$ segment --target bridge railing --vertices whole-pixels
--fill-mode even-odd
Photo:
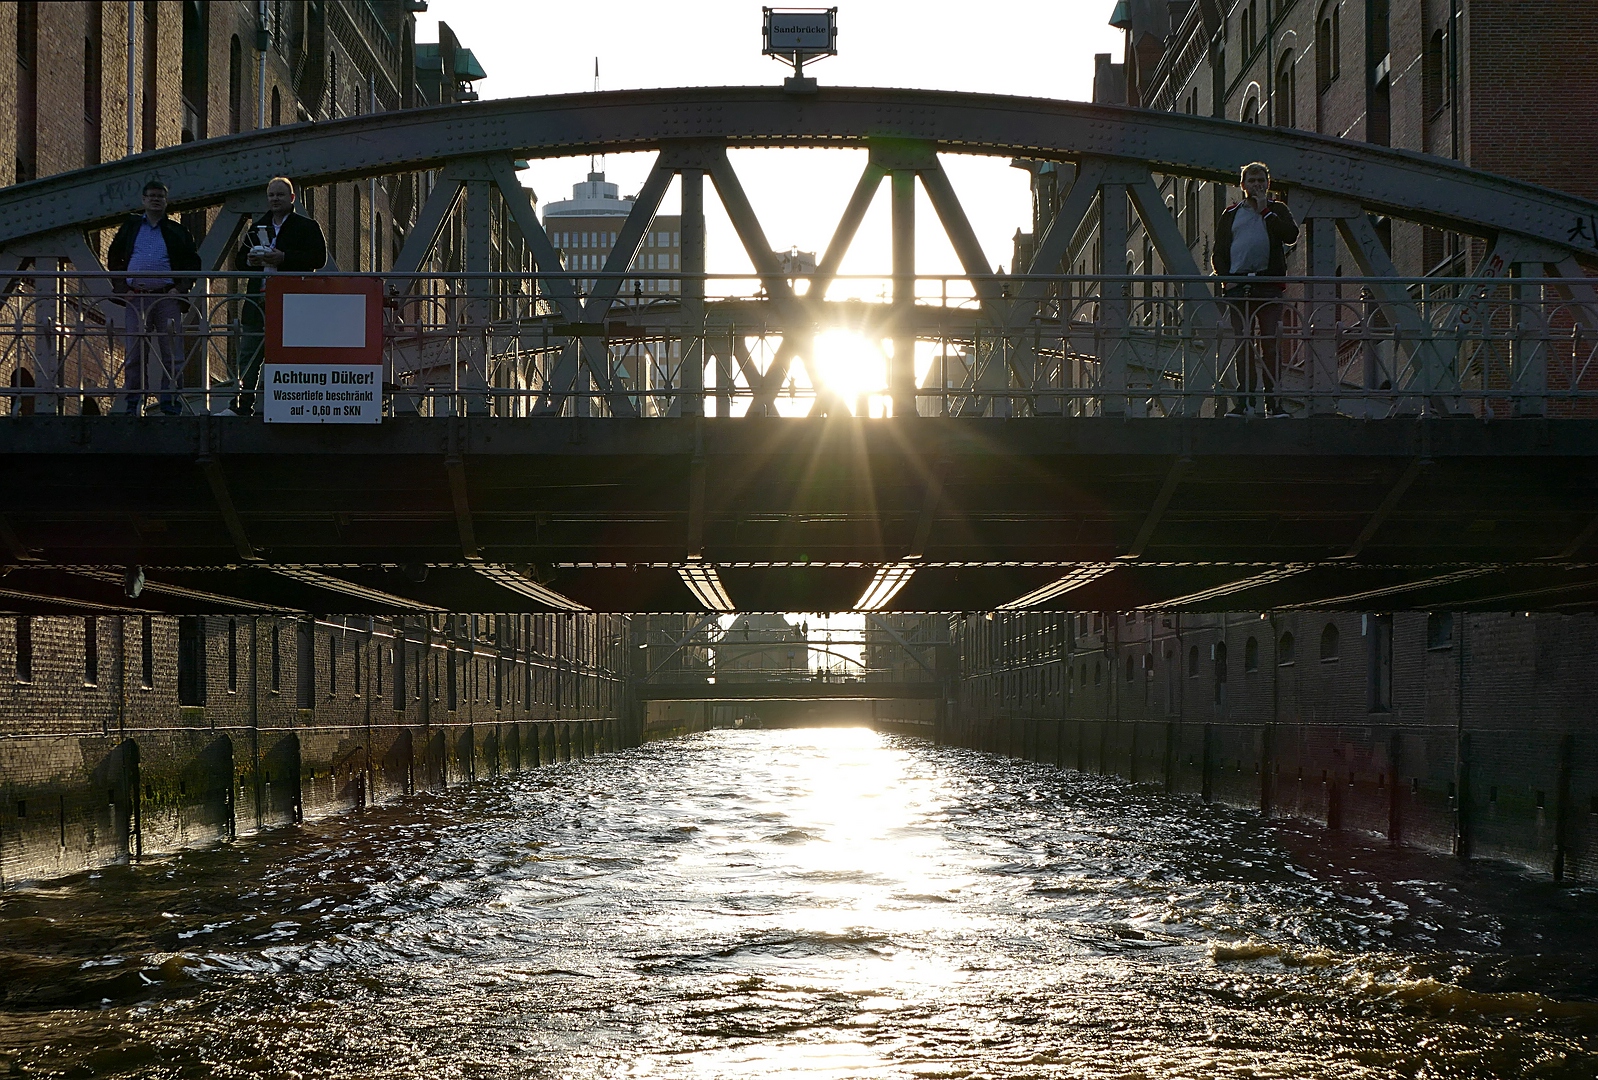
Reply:
[[[347,275],[384,278],[384,407],[387,414],[533,416],[806,415],[1091,416],[1355,415],[1598,416],[1598,311],[1554,279],[1292,277],[1262,288],[1259,281],[1167,276],[922,276],[896,302],[891,276],[835,277],[814,295],[805,275],[766,284],[748,275],[479,274]],[[0,413],[86,415],[145,410],[197,415],[227,410],[261,341],[247,274],[205,274],[187,291],[130,296],[120,291],[123,275],[24,271],[8,282],[0,306]]]

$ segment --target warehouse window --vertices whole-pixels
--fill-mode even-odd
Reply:
[[[15,675],[18,682],[31,682],[33,678],[33,648],[31,616],[20,616],[15,619],[16,646],[15,651]]]
[[[1427,648],[1435,650],[1445,650],[1451,648],[1453,643],[1453,613],[1430,613],[1427,617]]]
[[[1295,659],[1294,654],[1295,641],[1291,632],[1284,632],[1278,642],[1278,653],[1277,660],[1278,666],[1289,666],[1293,664]]]
[[[183,616],[178,621],[178,696],[180,705],[196,706],[205,705],[205,644],[203,619],[198,616]]]
[[[145,689],[152,689],[154,685],[153,617],[145,615],[142,619],[141,632],[141,687]]]
[[[1332,623],[1328,623],[1323,630],[1320,639],[1320,659],[1323,663],[1328,662],[1333,662],[1339,659],[1340,637],[1337,627]]]
[[[1258,641],[1251,636],[1245,643],[1244,666],[1245,672],[1254,672],[1258,670],[1259,664],[1259,648]]]
[[[94,686],[98,684],[99,664],[99,654],[97,618],[92,616],[84,618],[84,681],[86,686]]]

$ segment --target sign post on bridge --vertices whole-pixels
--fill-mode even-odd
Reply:
[[[383,289],[381,279],[320,276],[270,275],[265,288],[266,343],[262,380],[264,421],[271,423],[380,423],[382,408]]]

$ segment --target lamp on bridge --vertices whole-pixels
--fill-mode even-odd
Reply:
[[[803,76],[803,66],[806,60],[836,56],[836,22],[837,8],[776,8],[764,7],[763,12],[763,55],[775,56],[794,67],[794,75],[785,80],[784,89],[791,93],[814,93],[817,87],[816,79]]]

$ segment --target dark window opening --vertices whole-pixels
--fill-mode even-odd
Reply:
[[[146,151],[156,148],[157,142],[158,92],[158,34],[159,0],[145,0],[143,8],[143,50],[141,117],[142,149]]]
[[[143,616],[141,622],[141,688],[146,689],[154,689],[154,663],[153,618],[149,616]]]
[[[1340,653],[1340,634],[1335,624],[1329,622],[1322,631],[1320,639],[1320,659],[1322,663],[1338,661]]]
[[[1256,638],[1250,637],[1245,644],[1244,667],[1245,672],[1257,672],[1259,665],[1259,646]]]
[[[270,689],[272,693],[279,693],[281,689],[281,656],[280,625],[278,620],[274,619],[271,628],[271,676]]]
[[[392,651],[393,659],[393,708],[397,711],[403,711],[406,707],[406,652],[404,638],[396,632]]]
[[[229,132],[235,134],[242,132],[243,92],[243,74],[242,45],[238,35],[232,35],[229,46],[228,94],[229,122]]]
[[[15,621],[16,646],[15,651],[15,675],[18,682],[31,682],[33,678],[33,642],[31,616],[19,616]]]
[[[38,175],[37,135],[38,123],[38,5],[36,0],[21,0],[16,9],[16,43],[17,89],[15,181],[19,183],[35,179]]]
[[[208,88],[209,84],[207,6],[192,0],[185,0],[183,7],[181,92],[182,100],[182,123],[180,141],[184,143],[207,138]]]
[[[1274,117],[1275,125],[1281,127],[1292,127],[1296,125],[1296,91],[1294,58],[1292,52],[1285,52],[1282,56],[1277,68],[1273,95]]]
[[[313,619],[300,619],[296,626],[296,671],[297,707],[301,709],[312,709],[315,704],[314,677],[314,645],[315,625]]]
[[[1279,639],[1278,646],[1277,660],[1278,666],[1292,666],[1295,660],[1294,652],[1295,642],[1291,632],[1284,632]]]
[[[1374,615],[1369,617],[1370,631],[1368,635],[1368,694],[1369,712],[1389,712],[1392,707],[1393,622],[1392,615]]]
[[[238,644],[237,623],[236,619],[229,619],[228,624],[227,653],[227,692],[236,693],[238,689]]]
[[[90,616],[83,619],[84,639],[84,682],[86,686],[94,686],[98,685],[99,662],[98,621],[96,617]]]
[[[1429,119],[1448,105],[1446,76],[1447,68],[1445,32],[1440,28],[1433,31],[1429,38],[1423,60],[1423,106],[1425,114]]]
[[[1227,650],[1224,642],[1218,642],[1213,646],[1214,668],[1214,696],[1216,704],[1224,704],[1227,679]]]
[[[281,110],[282,103],[280,91],[278,87],[274,86],[271,93],[270,116],[270,120],[271,126],[278,126],[282,123]]]
[[[103,40],[103,4],[95,3],[86,5],[86,30],[84,44],[83,85],[84,113],[84,165],[89,166],[101,163],[102,143],[103,86],[102,82]]]
[[[1198,677],[1200,673],[1199,668],[1199,649],[1197,645],[1190,646],[1188,658],[1188,677],[1193,678]]]
[[[1367,121],[1366,142],[1385,146],[1391,144],[1391,62],[1389,27],[1389,0],[1368,0],[1366,9],[1367,25]]]
[[[204,620],[198,616],[183,616],[178,619],[178,696],[180,705],[193,706],[204,705],[206,700]]]
[[[1434,650],[1445,650],[1451,648],[1453,643],[1453,614],[1446,613],[1430,613],[1427,617],[1427,648]]]

